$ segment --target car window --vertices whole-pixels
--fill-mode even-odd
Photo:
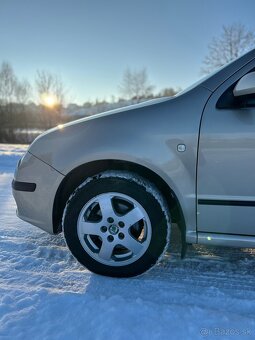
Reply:
[[[237,109],[255,107],[255,94],[243,96],[237,97],[234,96],[233,91],[236,85],[239,80],[238,80],[231,85],[220,97],[216,105],[217,109]],[[254,73],[254,69],[250,71]]]

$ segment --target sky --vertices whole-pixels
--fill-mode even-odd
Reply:
[[[207,52],[208,45],[213,37],[219,36],[223,26],[238,22],[244,24],[248,29],[255,30],[255,0],[109,0],[0,0],[0,62],[7,61],[11,63],[17,76],[28,79],[33,85],[37,70],[47,70],[60,76],[67,89],[67,97],[69,101],[81,104],[88,100],[102,99],[111,100],[112,96],[120,96],[119,87],[124,72],[128,67],[132,70],[140,70],[146,67],[150,82],[155,86],[155,91],[159,91],[165,87],[184,88],[201,77],[202,62]]]

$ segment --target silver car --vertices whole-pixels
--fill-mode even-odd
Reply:
[[[186,244],[194,243],[243,247],[254,247],[255,241],[255,49],[173,98],[157,99],[83,119],[49,130],[34,141],[18,164],[13,181],[13,193],[18,207],[17,214],[22,219],[54,235],[63,231],[67,245],[77,260],[93,272],[109,276],[126,277],[141,274],[157,263],[165,253],[170,237],[171,223],[176,222],[181,230],[184,256]]]

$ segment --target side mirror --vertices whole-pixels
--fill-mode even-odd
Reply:
[[[233,91],[234,96],[237,97],[246,95],[255,94],[255,72],[251,72],[242,77],[237,83]]]

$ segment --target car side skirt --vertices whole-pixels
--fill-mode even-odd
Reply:
[[[255,248],[255,236],[243,235],[222,234],[198,232],[198,244],[210,245],[219,246],[228,246],[232,247],[249,248]]]

